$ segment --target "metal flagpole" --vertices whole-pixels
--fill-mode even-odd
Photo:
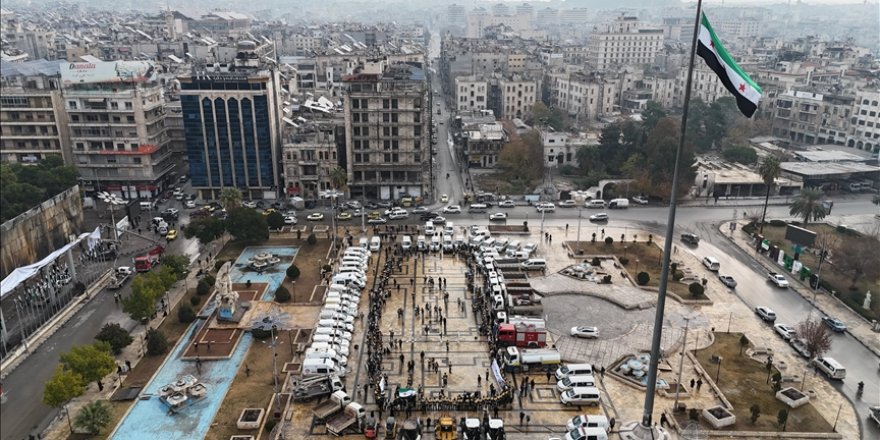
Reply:
[[[662,260],[662,264],[651,349],[643,416],[641,422],[643,428],[652,429],[652,418],[660,352],[665,303],[670,267],[670,261],[676,213],[677,195],[677,187],[679,176],[682,151],[684,147],[695,57],[700,25],[702,0],[698,0],[687,76],[679,143],[676,151],[669,211]]]

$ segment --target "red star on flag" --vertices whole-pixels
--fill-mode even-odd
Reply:
[[[710,45],[713,49],[715,46],[715,45],[714,41],[710,41]]]
[[[744,92],[746,89],[746,88],[745,84],[740,84],[739,86],[739,90],[740,92]]]

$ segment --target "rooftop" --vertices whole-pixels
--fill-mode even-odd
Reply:
[[[880,167],[854,162],[824,162],[820,163],[814,162],[784,162],[780,165],[783,171],[803,176],[812,177],[832,176],[844,174],[859,173],[869,173],[871,172],[880,173]]]

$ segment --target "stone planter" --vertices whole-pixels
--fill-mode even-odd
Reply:
[[[259,429],[262,423],[265,412],[265,410],[261,408],[245,408],[238,420],[237,424],[237,428],[241,430],[254,430]]]
[[[716,406],[708,409],[703,409],[702,416],[708,423],[712,425],[714,429],[718,429],[729,426],[734,425],[736,421],[736,418],[734,414],[721,406]]]
[[[810,396],[792,387],[783,389],[776,393],[776,398],[792,408],[796,408],[804,405],[809,402]]]
[[[674,382],[670,382],[668,388],[664,389],[658,390],[658,393],[668,398],[674,399],[676,395],[676,389],[679,385]],[[688,388],[682,384],[678,393],[679,400],[688,399],[691,397],[688,391]]]

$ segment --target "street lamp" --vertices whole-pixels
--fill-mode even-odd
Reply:
[[[580,241],[581,225],[582,213],[582,209],[583,208],[579,207],[578,212],[578,224],[577,229],[578,227],[577,234],[577,239],[578,247],[580,250],[581,246]]]
[[[675,399],[673,409],[675,412],[678,408],[679,395],[682,384],[681,385],[681,380],[683,367],[683,363],[685,355],[687,348],[687,336],[689,328],[689,322],[693,317],[684,317],[686,324],[683,340],[680,363],[679,366],[678,377],[676,383]]]
[[[114,194],[111,194],[105,191],[97,193],[97,197],[108,204],[111,215],[111,220],[114,233],[114,240],[118,241],[119,237],[114,213],[116,206],[124,205],[125,201],[119,197]]]

